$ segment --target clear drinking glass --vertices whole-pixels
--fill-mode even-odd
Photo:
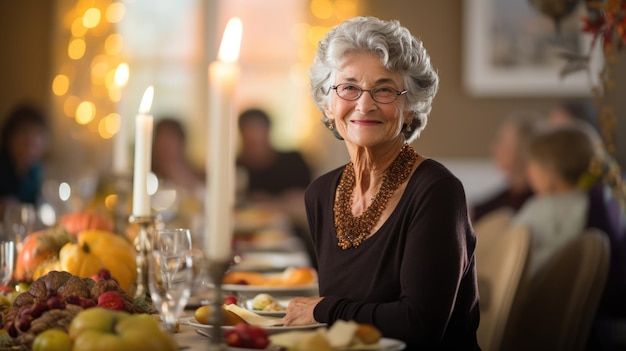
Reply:
[[[153,250],[149,267],[149,287],[152,299],[156,307],[165,323],[167,330],[174,331],[177,319],[186,305],[189,298],[194,274],[193,267],[193,257],[191,249],[191,236],[188,229],[159,229],[154,232],[153,245]]]
[[[26,235],[30,234],[33,230],[37,219],[35,207],[32,204],[18,203],[6,205],[4,216],[5,234],[7,241],[13,241],[16,249],[19,251]]]
[[[14,241],[6,241],[2,240],[4,241],[0,241],[0,286],[6,286],[11,280],[14,269],[15,259],[16,250]]]

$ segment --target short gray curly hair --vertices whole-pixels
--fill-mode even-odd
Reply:
[[[414,36],[396,20],[387,21],[372,17],[356,17],[345,21],[329,31],[319,43],[317,53],[309,72],[313,100],[320,110],[324,111],[324,107],[330,102],[331,95],[329,94],[334,77],[341,64],[345,54],[353,52],[364,52],[373,53],[379,56],[383,65],[391,72],[397,72],[403,75],[406,91],[407,109],[414,112],[414,117],[409,128],[403,127],[402,132],[407,143],[414,141],[425,127],[431,108],[432,101],[437,92],[439,79],[437,74],[431,65],[429,56],[421,41]],[[331,127],[331,122],[325,114],[322,121],[327,127]],[[333,132],[337,138],[342,139],[333,127]]]

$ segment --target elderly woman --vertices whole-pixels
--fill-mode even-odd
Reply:
[[[324,123],[338,138],[344,140],[350,157],[349,163],[314,180],[305,194],[308,221],[318,260],[320,298],[292,298],[284,318],[285,325],[303,325],[319,322],[331,324],[339,319],[371,324],[377,327],[385,337],[400,339],[406,342],[409,348],[479,350],[476,338],[479,314],[474,252],[476,239],[469,220],[464,190],[460,181],[439,163],[415,152],[410,144],[424,128],[438,85],[438,77],[422,44],[397,22],[359,17],[347,21],[332,29],[321,41],[310,75],[314,100],[324,114]]]

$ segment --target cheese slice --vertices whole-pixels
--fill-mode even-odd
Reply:
[[[352,321],[337,320],[326,332],[326,337],[332,347],[336,349],[345,348],[349,347],[353,341],[358,325],[356,322]]]
[[[225,309],[236,314],[249,324],[262,327],[268,327],[282,325],[282,318],[270,318],[261,316],[247,309],[241,307],[235,304],[229,304],[224,306]]]

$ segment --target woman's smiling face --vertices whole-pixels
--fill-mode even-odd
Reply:
[[[393,103],[382,104],[373,100],[369,92],[363,91],[362,95],[356,100],[352,101],[345,100],[336,95],[336,92],[332,91],[331,105],[326,107],[325,112],[328,118],[333,119],[338,132],[347,142],[360,146],[371,147],[403,137],[401,131],[403,123],[408,122],[412,116],[411,112],[401,113],[405,97],[400,95]],[[381,63],[379,57],[370,53],[357,52],[347,54],[339,72],[335,75],[334,86],[344,83],[353,84],[365,90],[369,90],[374,88],[387,87],[399,91],[404,89],[402,76],[398,73],[389,72]]]

